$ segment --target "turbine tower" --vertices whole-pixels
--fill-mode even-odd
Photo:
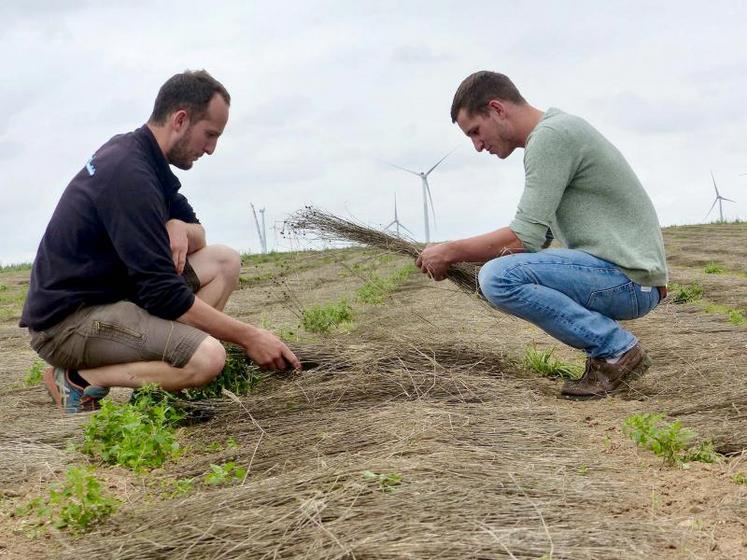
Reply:
[[[456,150],[452,150],[444,156],[426,172],[421,171],[419,172],[412,170],[390,163],[388,164],[396,168],[421,177],[422,187],[423,205],[424,223],[425,239],[426,243],[430,242],[430,232],[428,210],[429,204],[435,227],[435,213],[430,188],[428,182],[428,175],[450,155]]]
[[[267,254],[267,248],[265,230],[265,215],[264,217],[265,208],[261,208],[259,211],[262,216],[261,227],[253,203],[249,203],[252,209],[253,216],[257,230],[260,242],[261,254]]]
[[[735,201],[721,196],[716,185],[715,178],[711,170],[711,175],[713,183],[714,188],[716,193],[716,198],[714,202],[705,217],[704,222],[715,206],[717,202],[719,206],[720,222],[724,222],[722,203],[722,201],[727,201],[735,203]]]
[[[394,198],[394,220],[383,229],[387,230],[393,226],[396,226],[396,233],[397,237],[400,237],[400,227],[410,234],[414,236],[415,235],[398,220],[397,206],[396,197],[396,192]]]

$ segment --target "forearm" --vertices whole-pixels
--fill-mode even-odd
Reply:
[[[520,252],[524,250],[521,242],[510,228],[505,227],[488,233],[464,239],[453,241],[446,244],[447,259],[451,263],[465,262],[482,263],[500,256],[507,250],[515,252]]]
[[[236,343],[244,347],[249,347],[258,330],[257,328],[237,320],[215,309],[196,296],[192,307],[185,313],[177,319],[177,321],[197,328],[220,340]]]

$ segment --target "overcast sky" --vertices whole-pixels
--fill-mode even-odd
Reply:
[[[738,202],[724,204],[724,217],[747,219],[747,161],[747,9],[743,2],[453,1],[201,2],[1,1],[0,28],[4,74],[0,88],[0,191],[0,263],[30,262],[61,192],[93,152],[113,135],[135,129],[146,121],[158,88],[170,76],[185,69],[207,68],[233,95],[229,123],[214,155],[200,159],[191,171],[177,171],[184,190],[206,228],[209,243],[226,243],[244,252],[260,250],[249,203],[266,208],[269,248],[285,249],[298,245],[275,234],[270,226],[309,203],[378,227],[392,221],[395,193],[401,221],[423,239],[422,201],[419,178],[385,165],[385,161],[413,169],[427,169],[452,148],[460,148],[429,176],[437,219],[435,239],[452,239],[490,231],[510,223],[523,187],[522,149],[505,161],[476,151],[448,116],[453,93],[463,78],[475,70],[490,69],[509,75],[530,103],[542,109],[553,106],[586,118],[623,152],[647,189],[663,225],[701,223],[714,198],[711,169],[723,195]]]

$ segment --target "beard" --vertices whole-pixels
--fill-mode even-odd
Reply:
[[[165,154],[168,162],[178,168],[184,170],[190,170],[193,164],[193,158],[189,152],[188,146],[192,127],[190,126],[187,130],[182,138],[178,140],[174,146]]]

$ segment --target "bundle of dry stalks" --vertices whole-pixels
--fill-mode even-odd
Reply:
[[[415,258],[419,256],[423,248],[422,244],[375,229],[353,221],[344,219],[327,212],[311,207],[306,207],[296,213],[286,221],[286,226],[293,231],[317,234],[318,239],[326,241],[348,241],[405,255]],[[461,289],[469,293],[481,295],[478,288],[477,276],[480,266],[469,263],[459,263],[450,266],[447,272],[447,278],[453,282]]]

